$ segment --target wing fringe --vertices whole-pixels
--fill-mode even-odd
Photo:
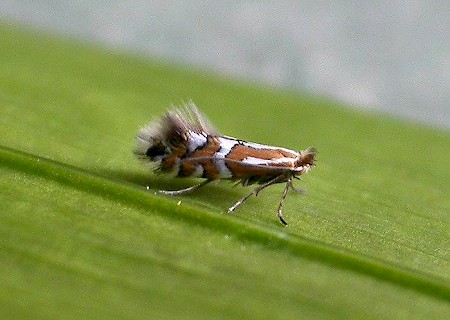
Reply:
[[[164,154],[170,154],[171,148],[175,148],[180,146],[186,146],[188,142],[190,134],[194,133],[206,136],[208,135],[215,136],[219,134],[206,116],[202,114],[193,101],[190,101],[178,107],[174,106],[161,117],[141,128],[136,136],[137,144],[136,155],[145,157],[149,150],[157,146],[159,150],[164,150]],[[159,147],[161,144],[164,148]]]

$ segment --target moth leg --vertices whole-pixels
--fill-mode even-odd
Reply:
[[[295,192],[300,194],[304,194],[305,192],[305,190],[303,189],[298,188],[294,186],[292,180],[289,180],[288,183],[291,189]]]
[[[158,190],[157,193],[165,195],[175,196],[180,195],[186,194],[191,192],[213,181],[214,180],[206,180],[201,183],[184,189],[178,190]]]
[[[244,197],[238,201],[232,206],[227,210],[227,213],[231,213],[237,208],[244,203],[253,195],[257,196],[260,191],[269,186],[276,183],[285,178],[283,175],[280,175],[254,189],[254,190]]]
[[[287,225],[287,223],[284,218],[282,212],[282,207],[285,199],[287,195],[288,191],[290,187],[293,188],[291,179],[290,178],[287,182],[285,187],[283,191],[282,197],[281,197],[277,213],[278,218],[279,218],[282,223],[282,224]],[[296,190],[295,188],[294,190]]]

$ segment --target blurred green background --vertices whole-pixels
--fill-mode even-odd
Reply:
[[[0,20],[18,22],[57,34],[68,35],[158,59],[192,65],[225,75],[233,76],[331,98],[356,108],[375,110],[450,129],[450,73],[448,37],[449,7],[447,1],[431,0],[417,0],[406,5],[402,2],[382,0],[376,2],[343,0],[338,2],[321,2],[305,0],[279,2],[242,0],[235,1],[145,0],[126,1],[94,0],[63,1],[59,0],[2,0],[0,4]]]

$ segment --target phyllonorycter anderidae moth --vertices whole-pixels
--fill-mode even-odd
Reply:
[[[159,119],[140,129],[137,135],[137,141],[138,147],[135,152],[139,157],[156,163],[156,172],[167,173],[179,177],[205,178],[206,180],[199,184],[183,189],[174,191],[160,190],[158,192],[165,195],[180,195],[190,192],[215,180],[224,179],[236,181],[244,186],[259,184],[256,188],[229,208],[228,213],[232,212],[249,199],[252,195],[256,195],[262,190],[271,185],[279,183],[286,183],[277,211],[277,216],[283,224],[287,225],[282,213],[283,203],[290,188],[295,191],[302,192],[294,187],[292,180],[309,171],[314,165],[316,153],[315,148],[310,148],[297,152],[289,149],[248,142],[231,137],[220,135],[213,127],[210,122],[198,109],[192,102],[181,107],[169,110]]]

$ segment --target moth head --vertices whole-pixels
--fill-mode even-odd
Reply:
[[[317,153],[316,149],[312,148],[309,148],[304,150],[300,151],[300,155],[297,161],[297,166],[303,168],[302,173],[305,172],[309,171],[311,168],[315,166],[315,158]]]

